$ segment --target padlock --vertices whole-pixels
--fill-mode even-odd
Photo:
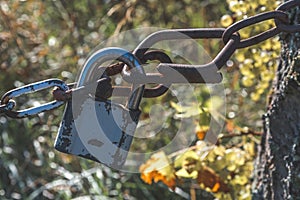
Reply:
[[[58,151],[79,156],[102,163],[112,168],[121,170],[129,151],[140,114],[139,105],[143,95],[144,85],[133,85],[126,106],[112,102],[111,100],[99,99],[95,98],[91,93],[85,96],[73,94],[72,100],[68,101],[65,109],[63,118],[59,128],[57,137],[55,143],[55,147]],[[104,66],[98,67],[105,62],[117,60],[123,62],[130,69],[135,68],[135,74],[146,75],[138,59],[132,53],[120,48],[105,48],[94,53],[86,62],[80,75],[75,89],[83,86],[92,81],[94,75],[102,71],[103,75],[100,77],[105,77]]]

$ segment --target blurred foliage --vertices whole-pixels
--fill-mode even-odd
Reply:
[[[274,77],[276,68],[278,64],[278,60],[280,53],[280,43],[277,36],[258,44],[250,47],[237,50],[234,57],[237,63],[242,76],[241,81],[242,85],[250,89],[250,96],[253,101],[258,101],[266,98],[260,98],[266,96],[270,88],[270,84]],[[221,19],[221,23],[225,28],[235,22],[262,12],[275,10],[282,1],[277,1],[239,0],[226,0],[230,10],[233,13],[229,14],[223,15]],[[245,28],[239,31],[241,39],[248,38],[253,35],[260,33],[275,27],[274,20],[267,20],[267,21]]]
[[[218,140],[217,147],[209,146],[203,141],[209,129],[207,121],[195,121],[191,127],[197,139],[194,145],[184,152],[175,152],[169,155],[164,152],[155,153],[140,169],[143,175],[122,173],[90,161],[54,151],[53,145],[63,112],[62,108],[33,117],[20,120],[13,120],[0,115],[0,156],[0,199],[159,199],[163,198],[170,199],[200,198],[209,199],[216,197],[223,199],[249,199],[250,191],[252,163],[255,153],[255,147],[261,126],[259,120],[264,108],[264,97],[253,98],[255,94],[265,94],[269,85],[262,87],[258,85],[269,83],[272,78],[279,46],[269,41],[256,48],[239,50],[233,60],[233,65],[226,70],[225,79],[227,102],[227,116],[219,116],[225,119],[227,125]],[[152,0],[141,1],[133,0],[122,1],[108,0],[93,0],[87,1],[79,0],[71,2],[64,0],[42,1],[0,1],[0,70],[1,94],[13,88],[36,81],[55,77],[70,83],[76,81],[76,77],[88,54],[103,41],[112,35],[117,35],[126,30],[143,27],[178,28],[227,26],[247,15],[251,15],[267,9],[274,9],[273,1],[227,1],[210,0],[198,1],[185,0],[181,1],[169,0],[164,1]],[[197,115],[209,115],[209,95],[204,88],[198,88],[200,105],[180,105],[169,93],[160,98],[143,100],[142,104],[143,114],[140,122],[148,121],[151,104],[159,104],[168,110],[167,127],[159,134],[159,139],[147,143],[139,139],[134,149],[147,145],[147,149],[156,149],[172,141],[172,132],[176,133],[178,118],[187,118]],[[21,96],[17,100],[19,108],[26,108],[52,99],[49,91],[36,95]],[[198,41],[212,58],[222,47],[221,41]],[[259,81],[255,82],[253,76],[257,75],[262,74]],[[258,60],[262,54],[266,55],[263,61]],[[158,165],[171,164],[165,169]],[[247,78],[254,82],[247,84]],[[150,185],[153,181],[159,183]]]
[[[210,130],[209,123],[202,117],[196,126],[195,133],[198,139],[195,145],[191,147],[184,152],[181,151],[166,155],[161,152],[156,153],[145,163],[141,166],[140,170],[142,174],[141,177],[146,183],[161,181],[172,189],[187,182],[191,182],[197,185],[197,188],[201,188],[213,193],[219,199],[251,199],[251,175],[253,168],[253,161],[255,157],[255,146],[259,143],[257,138],[261,133],[249,129],[260,127],[258,115],[265,101],[267,95],[270,90],[270,84],[274,77],[276,68],[278,64],[280,49],[280,43],[277,38],[272,38],[257,45],[242,49],[236,51],[232,61],[228,62],[227,72],[230,72],[227,77],[229,81],[226,90],[230,104],[228,115],[226,119],[226,128],[220,136],[216,147],[207,154],[208,149],[207,142],[203,142]],[[227,0],[227,4],[230,11],[221,17],[220,23],[223,27],[227,27],[236,22],[258,13],[275,9],[280,3],[280,1],[269,1]],[[173,116],[179,115],[184,118],[189,118],[193,115],[199,115],[201,109],[208,113],[213,113],[206,107],[204,107],[206,101],[210,101],[212,99],[202,99],[203,104],[184,107],[178,104],[173,103],[173,107],[179,112]],[[274,21],[270,20],[240,30],[241,39],[244,39],[274,27]],[[260,104],[253,105],[257,102],[260,102]],[[254,112],[248,111],[252,108]],[[251,100],[247,99],[248,95]]]

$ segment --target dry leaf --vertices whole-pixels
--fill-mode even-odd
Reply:
[[[204,184],[204,186],[209,188],[213,191],[211,192],[229,192],[229,188],[228,187],[212,169],[208,167],[203,167],[198,171],[198,175],[197,180],[199,184]]]
[[[173,167],[170,163],[169,159],[163,151],[160,151],[160,152],[153,154],[149,160],[144,164],[140,166],[141,177],[143,181],[149,184],[152,184],[152,181],[156,182],[161,181],[169,187],[169,188],[174,189],[176,184],[176,180],[175,171]]]

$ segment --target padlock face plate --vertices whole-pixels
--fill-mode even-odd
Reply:
[[[88,98],[81,104],[75,107],[74,102],[68,102],[63,119],[60,125],[57,137],[55,143],[55,148],[62,152],[79,156],[93,160],[104,164],[115,169],[121,169],[125,161],[132,142],[133,136],[138,120],[140,114],[139,110],[130,111],[122,105],[116,104],[109,101],[96,101],[92,98]]]

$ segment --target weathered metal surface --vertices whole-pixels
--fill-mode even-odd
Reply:
[[[139,85],[133,85],[132,89],[128,94],[128,99],[127,106],[120,105],[104,99],[97,100],[93,97],[92,90],[90,95],[84,95],[74,92],[71,100],[68,101],[55,143],[55,148],[62,152],[79,156],[99,162],[116,169],[121,169],[125,161],[132,142],[133,137],[140,113],[139,106],[143,93],[144,87]],[[120,48],[108,48],[96,52],[88,59],[83,69],[76,87],[74,89],[83,87],[87,83],[91,82],[101,63],[111,60],[118,60],[123,62],[131,68],[137,68],[139,73],[144,74],[142,67],[134,55]],[[107,89],[105,85],[108,79],[102,78],[104,86],[103,88],[100,81],[96,88],[91,86],[98,94],[102,89],[105,94]],[[102,77],[107,75],[103,74]]]
[[[123,106],[118,104],[114,104],[108,101],[104,102],[95,102],[92,98],[87,98],[84,102],[78,109],[78,113],[74,116],[72,101],[68,102],[62,122],[59,128],[58,135],[55,142],[55,148],[62,152],[79,156],[100,162],[114,168],[119,169],[124,163],[131,144],[136,126],[138,122],[138,118],[140,114],[140,110],[129,110]],[[136,116],[133,119],[132,116]]]
[[[1,100],[1,104],[3,105],[8,104],[11,99],[22,95],[35,92],[52,87],[59,87],[61,91],[66,91],[69,89],[67,85],[62,81],[58,79],[48,79],[46,80],[26,85],[9,91],[2,96]],[[8,116],[14,118],[22,118],[38,114],[39,113],[54,109],[59,107],[64,104],[64,102],[55,100],[38,106],[18,111],[16,111],[12,110],[15,105],[10,103],[11,106],[8,106],[3,112]]]

